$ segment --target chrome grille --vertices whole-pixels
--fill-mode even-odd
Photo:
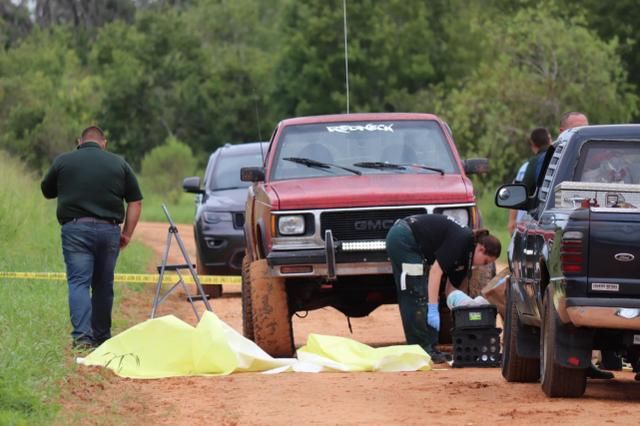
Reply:
[[[330,229],[334,238],[338,241],[369,240],[384,240],[389,229],[396,219],[403,218],[411,215],[427,213],[425,208],[408,208],[406,209],[387,209],[365,210],[353,210],[324,212],[320,214],[321,230],[321,235],[323,239],[327,229]]]

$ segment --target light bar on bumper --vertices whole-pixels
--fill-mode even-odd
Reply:
[[[364,241],[345,241],[341,242],[340,247],[342,251],[382,251],[386,250],[386,241],[382,240],[366,240]]]

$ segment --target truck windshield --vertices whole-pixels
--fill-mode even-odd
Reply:
[[[401,120],[397,121],[369,121],[314,124],[290,126],[283,129],[277,148],[271,180],[295,179],[310,177],[342,176],[354,174],[347,170],[336,168],[330,174],[318,168],[306,167],[299,162],[285,161],[286,158],[301,158],[329,164],[333,164],[352,169],[354,165],[387,163],[399,165],[417,164],[424,167],[364,167],[359,169],[364,174],[417,173],[434,173],[425,168],[435,168],[446,173],[460,173],[449,144],[439,124],[432,120]]]

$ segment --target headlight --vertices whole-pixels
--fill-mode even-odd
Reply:
[[[467,209],[461,208],[454,209],[446,209],[442,210],[442,214],[452,219],[462,226],[469,226],[469,214]]]
[[[303,215],[291,215],[289,216],[283,216],[279,217],[278,222],[278,230],[280,235],[300,235],[304,234],[305,230],[305,221]]]
[[[232,219],[231,214],[227,212],[217,212],[205,211],[203,215],[205,222],[211,224],[217,224],[224,221],[231,221]]]

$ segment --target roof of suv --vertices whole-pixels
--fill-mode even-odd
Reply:
[[[236,154],[240,155],[249,153],[258,152],[260,151],[260,144],[263,144],[263,148],[269,142],[246,142],[248,143],[235,144],[231,144],[227,143],[224,146],[217,148],[226,154],[232,155]]]
[[[284,126],[316,123],[339,122],[364,121],[395,120],[441,120],[436,115],[423,113],[354,113],[352,114],[342,114],[324,115],[312,116],[289,118],[281,121],[280,124]]]

